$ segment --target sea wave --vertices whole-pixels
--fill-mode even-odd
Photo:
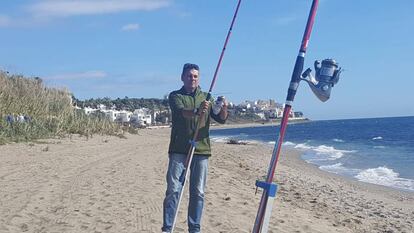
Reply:
[[[286,141],[281,144],[284,146],[295,146],[296,144],[292,142],[288,141]],[[277,142],[274,141],[270,141],[267,143],[273,145]]]
[[[325,165],[318,167],[322,170],[335,173],[337,174],[341,173],[339,172],[345,170],[345,168],[344,168],[342,163],[337,163],[335,164],[329,165]]]
[[[337,174],[353,176],[362,170],[358,169],[354,169],[345,167],[342,163],[334,163],[336,164],[329,165],[325,165],[319,166],[320,169],[325,171]]]
[[[399,177],[399,173],[396,172],[391,169],[384,166],[379,167],[367,169],[362,171],[355,176],[359,181],[370,183],[387,186],[402,189],[413,191],[414,191],[414,180]]]
[[[211,141],[220,143],[224,143],[228,142],[231,138],[232,137],[218,136],[216,137],[211,137]]]
[[[292,142],[288,141],[286,141],[281,145],[288,146],[295,146],[296,144]]]
[[[213,142],[222,143],[227,143],[231,140],[234,140],[240,143],[253,144],[263,144],[263,142],[258,140],[244,140],[239,137],[223,136],[214,136],[216,137],[212,137],[209,139]]]
[[[384,138],[380,136],[372,138],[372,140],[382,140]]]
[[[332,141],[337,142],[344,142],[344,140],[335,138],[333,139],[332,140]]]
[[[300,143],[298,144],[297,144],[293,147],[297,149],[308,150],[313,150],[311,149],[316,148],[305,143]]]
[[[317,146],[311,146],[307,144],[301,143],[303,144],[297,144],[294,148],[302,150],[304,150],[306,156],[310,162],[321,161],[331,160],[335,160],[339,159],[345,155],[347,153],[353,153],[356,151],[347,150],[343,150],[337,149],[332,146],[321,145]]]

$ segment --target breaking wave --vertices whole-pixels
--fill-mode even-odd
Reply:
[[[228,142],[231,138],[232,137],[223,137],[219,136],[217,137],[211,137],[211,141],[220,143],[224,143]]]
[[[322,170],[333,173],[337,174],[350,176],[354,176],[360,172],[360,169],[354,169],[345,167],[342,163],[334,163],[336,164],[328,165],[323,165],[319,167]]]
[[[297,144],[287,141],[286,141],[281,144],[284,146],[293,146]],[[268,144],[271,144],[273,145],[277,142],[273,141],[269,141]]]
[[[302,150],[304,150],[304,153],[309,161],[311,162],[318,161],[335,160],[339,159],[345,155],[347,153],[354,153],[355,151],[337,149],[332,146],[321,145],[317,146],[312,146],[302,143],[304,144],[298,144],[294,146],[294,148]]]
[[[414,191],[414,180],[399,177],[399,173],[396,172],[386,167],[381,166],[381,167],[367,169],[362,171],[355,176],[355,178],[359,180],[359,181],[376,184],[386,186],[413,191]]]

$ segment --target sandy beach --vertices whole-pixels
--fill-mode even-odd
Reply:
[[[138,135],[128,135],[124,138],[105,136],[95,136],[89,138],[74,136],[64,139],[43,140],[36,143],[22,143],[0,146],[0,232],[117,232],[136,232],[140,233],[153,232],[161,232],[162,218],[162,202],[165,190],[165,176],[168,159],[167,152],[170,128],[140,130]],[[283,150],[275,177],[276,181],[280,186],[274,205],[269,232],[414,232],[414,193],[402,192],[380,186],[362,183],[324,172],[301,160],[297,151]],[[255,194],[255,180],[263,178],[266,174],[272,148],[258,144],[232,145],[221,143],[212,143],[213,155],[210,160],[202,230],[207,233],[250,232],[254,221],[260,198],[260,192]],[[187,232],[186,211],[187,200],[186,194],[181,208],[176,232]]]

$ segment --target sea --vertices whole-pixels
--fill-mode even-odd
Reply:
[[[359,181],[386,186],[396,189],[414,192],[414,117],[396,117],[361,119],[333,120],[309,121],[301,123],[288,124],[283,146],[301,151],[301,158],[307,162],[316,165],[322,170],[348,177]],[[210,134],[213,141],[219,141],[223,142],[233,139],[247,142],[252,141],[259,142],[264,146],[274,146],[279,134],[279,126],[261,126],[255,127],[220,129],[212,129]]]

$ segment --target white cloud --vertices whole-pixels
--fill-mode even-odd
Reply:
[[[104,78],[108,76],[106,72],[102,71],[85,71],[87,72],[76,73],[72,73],[60,74],[47,77],[44,78],[47,80],[65,80],[84,79],[89,79]]]
[[[124,25],[121,29],[123,31],[132,31],[137,30],[141,27],[140,26],[139,24],[126,24],[128,25]]]
[[[26,7],[35,17],[45,18],[62,17],[66,17],[82,15],[90,15],[114,13],[126,11],[150,11],[169,6],[171,0],[43,0]]]
[[[19,17],[11,17],[4,14],[0,14],[0,28],[5,27],[15,27],[39,25],[45,24],[56,18],[62,18],[74,16],[112,14],[130,11],[151,11],[160,9],[171,5],[173,0],[36,0],[34,3],[28,4],[22,7],[24,11],[23,15]],[[140,29],[138,24],[138,28],[130,28],[130,30]],[[20,16],[23,12],[19,12]]]
[[[5,27],[10,26],[12,22],[10,18],[6,15],[0,15],[0,27]]]

